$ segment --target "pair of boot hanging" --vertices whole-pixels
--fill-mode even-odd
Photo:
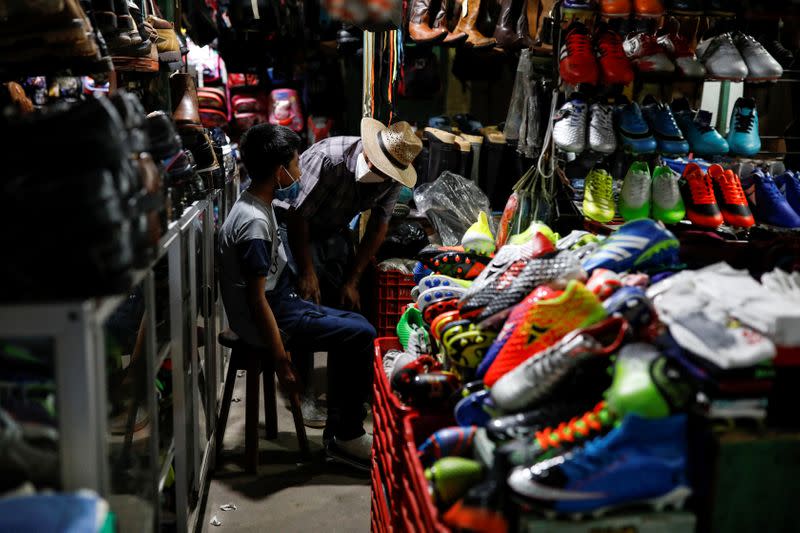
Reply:
[[[416,42],[433,44],[438,43],[453,46],[463,43],[467,47],[479,49],[493,47],[496,43],[495,39],[484,36],[478,31],[477,26],[481,4],[481,0],[455,0],[454,12],[458,15],[458,21],[451,32],[447,26],[447,15],[450,5],[450,0],[441,0],[435,15],[432,17],[432,0],[412,0],[410,4],[409,29],[409,36]]]

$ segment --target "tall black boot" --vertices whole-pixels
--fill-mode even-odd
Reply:
[[[439,130],[432,128],[425,128],[425,135],[429,142],[429,150],[428,181],[435,181],[444,171],[457,172],[460,156],[460,151],[458,147],[455,143],[455,135]]]
[[[497,185],[501,177],[501,173],[503,164],[503,159],[507,145],[504,135],[501,132],[484,130],[484,142],[481,149],[480,168],[480,179],[479,183],[480,187],[486,194],[489,199],[492,209],[502,209],[504,205],[499,205],[495,200]]]

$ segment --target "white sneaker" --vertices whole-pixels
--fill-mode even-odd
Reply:
[[[726,33],[703,41],[698,44],[696,54],[699,59],[703,62],[708,75],[713,79],[741,81],[747,77],[749,72],[748,67],[734,43],[730,34]]]
[[[588,110],[585,101],[581,95],[574,93],[569,101],[564,104],[554,116],[554,121],[553,138],[557,147],[564,152],[579,153],[583,152],[586,146],[586,138],[587,116]]]
[[[649,217],[651,208],[651,202],[652,180],[648,164],[645,162],[634,162],[629,169],[624,179],[619,198],[619,211],[625,220],[629,221],[647,218]]]
[[[371,469],[371,463],[373,439],[372,435],[366,433],[357,438],[349,440],[341,440],[334,437],[328,443],[326,449],[327,455],[334,460],[345,463],[361,470],[368,471]]]
[[[748,69],[748,74],[747,79],[753,81],[769,81],[776,80],[782,77],[783,73],[783,69],[779,63],[769,53],[764,46],[751,36],[737,31],[732,37]]]
[[[591,106],[591,118],[589,128],[589,145],[592,150],[599,153],[610,154],[616,150],[617,146],[617,141],[613,126],[613,108],[610,106],[596,103]]]

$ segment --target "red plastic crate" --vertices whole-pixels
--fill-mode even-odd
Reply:
[[[374,461],[371,476],[372,493],[371,496],[371,530],[374,532],[389,532],[393,531],[393,527],[386,499],[384,484],[381,480],[381,467]]]
[[[411,291],[416,285],[412,274],[408,274],[395,270],[379,271],[377,278],[377,305],[375,325],[378,337],[394,337],[396,333],[396,325],[406,306],[412,302]]]

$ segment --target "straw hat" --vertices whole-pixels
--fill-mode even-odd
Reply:
[[[366,157],[379,171],[408,187],[413,187],[417,180],[417,175],[412,163],[422,149],[422,142],[414,133],[410,125],[406,122],[399,122],[387,127],[377,120],[370,118],[363,118],[361,122],[361,136]]]

